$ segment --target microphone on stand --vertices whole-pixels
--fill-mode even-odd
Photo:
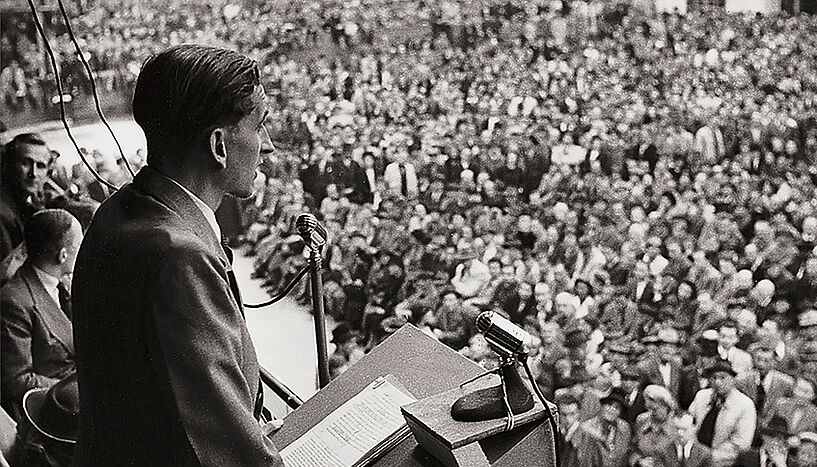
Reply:
[[[484,311],[476,318],[476,325],[479,331],[483,334],[491,349],[500,356],[505,358],[520,357],[527,357],[527,348],[533,340],[530,334],[502,316],[492,311]]]
[[[326,242],[327,236],[327,232],[324,227],[320,225],[317,218],[312,213],[302,213],[297,218],[295,223],[296,228],[303,239],[307,247],[311,249],[320,249]]]
[[[312,213],[302,213],[296,219],[296,228],[310,251],[309,265],[310,273],[310,291],[313,309],[318,356],[318,372],[320,389],[325,387],[329,382],[328,355],[326,337],[322,274],[322,266],[321,249],[326,244],[327,232],[318,222],[317,218]]]

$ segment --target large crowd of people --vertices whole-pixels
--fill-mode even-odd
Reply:
[[[263,167],[256,198],[221,206],[234,214],[234,240],[246,242],[256,257],[256,275],[277,292],[308,262],[292,222],[300,212],[314,211],[331,235],[324,251],[327,312],[341,323],[334,333],[331,371],[337,375],[407,321],[487,368],[497,363],[473,321],[483,309],[501,313],[533,335],[532,357],[538,384],[561,411],[560,451],[564,465],[814,465],[817,461],[817,83],[816,17],[805,15],[731,16],[712,8],[681,15],[648,13],[636,2],[433,2],[373,8],[366,2],[302,2],[285,9],[186,5],[197,13],[182,21],[139,6],[80,16],[89,40],[83,43],[101,70],[113,70],[112,89],[133,79],[143,56],[175,42],[213,40],[238,48],[258,59],[273,111],[268,121],[280,151]],[[124,173],[122,167],[98,155],[109,176]],[[310,290],[302,283],[292,294],[305,303]]]

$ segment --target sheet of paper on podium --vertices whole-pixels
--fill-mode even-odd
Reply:
[[[377,379],[280,452],[286,467],[361,467],[369,464],[408,437],[410,432],[399,408],[416,400],[391,374]]]

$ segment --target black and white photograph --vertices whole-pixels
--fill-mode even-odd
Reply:
[[[0,0],[0,467],[173,466],[386,467],[809,467],[817,465],[817,0]]]

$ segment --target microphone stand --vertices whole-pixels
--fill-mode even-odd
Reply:
[[[319,248],[310,247],[310,258],[309,256],[310,272],[311,298],[312,302],[315,328],[318,358],[318,369],[319,385],[321,389],[327,386],[330,380],[328,362],[328,355],[326,339],[326,331],[322,279],[322,258]]]

